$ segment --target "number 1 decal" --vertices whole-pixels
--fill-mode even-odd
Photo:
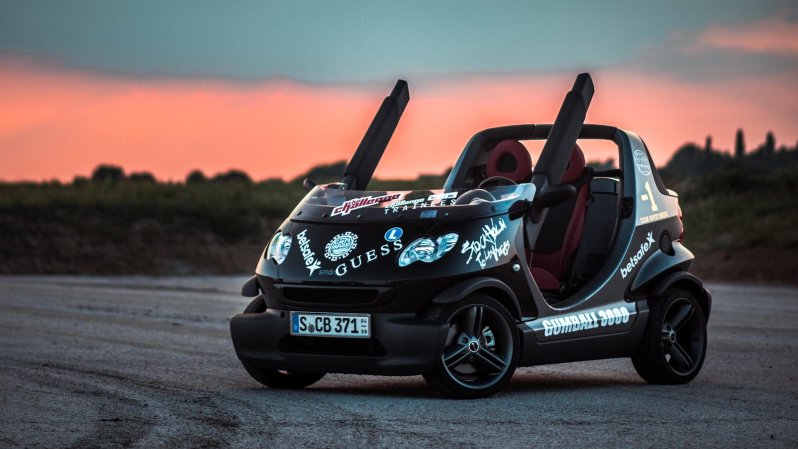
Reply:
[[[658,207],[654,199],[653,193],[649,183],[647,180],[644,185],[647,193],[642,195],[641,196],[641,200],[650,202],[652,212],[658,211]]]

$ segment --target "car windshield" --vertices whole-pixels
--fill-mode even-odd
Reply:
[[[449,189],[402,191],[358,191],[345,189],[345,185],[340,183],[315,186],[306,196],[299,205],[326,206],[330,217],[346,216],[355,211],[365,211],[382,210],[385,215],[430,208],[451,207],[457,208],[478,205],[508,203],[520,199],[531,200],[535,189],[533,184],[510,185],[487,187],[483,189]]]

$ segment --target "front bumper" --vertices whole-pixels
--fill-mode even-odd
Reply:
[[[416,375],[430,370],[443,349],[449,326],[444,322],[419,320],[414,313],[372,313],[372,337],[366,340],[343,338],[290,336],[290,310],[268,309],[264,313],[235,315],[231,320],[231,334],[237,355],[243,361],[257,365],[265,369],[387,375]]]

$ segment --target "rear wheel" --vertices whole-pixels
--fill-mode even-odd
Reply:
[[[313,384],[323,378],[326,373],[298,371],[290,371],[267,369],[258,366],[250,362],[242,360],[242,364],[251,377],[262,384],[271,388],[292,389],[299,389]],[[263,313],[266,309],[266,305],[264,299],[259,295],[245,308],[244,313]]]
[[[431,386],[447,396],[457,398],[477,398],[489,396],[503,387],[513,375],[519,358],[519,338],[514,319],[502,304],[485,294],[473,294],[463,301],[447,306],[439,315],[449,322],[449,330],[442,354],[436,361],[434,369],[423,375]]]
[[[675,384],[686,383],[695,378],[702,366],[705,358],[707,345],[706,322],[703,312],[698,302],[690,292],[680,289],[669,289],[662,298],[650,302],[649,322],[638,354],[632,357],[633,365],[640,376],[648,382],[658,384]]]

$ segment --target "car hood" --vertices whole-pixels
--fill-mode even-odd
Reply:
[[[292,243],[285,260],[279,265],[272,259],[262,259],[258,266],[257,273],[272,277],[284,282],[299,282],[380,285],[400,280],[432,278],[483,270],[506,262],[515,255],[514,246],[514,237],[518,230],[521,219],[511,220],[506,214],[497,216],[456,222],[397,223],[324,224],[296,221],[287,221],[280,230],[292,236]],[[434,239],[448,233],[457,233],[458,239],[453,248],[438,260],[430,263],[418,261],[404,267],[399,267],[397,262],[401,252],[416,239],[426,237]]]

